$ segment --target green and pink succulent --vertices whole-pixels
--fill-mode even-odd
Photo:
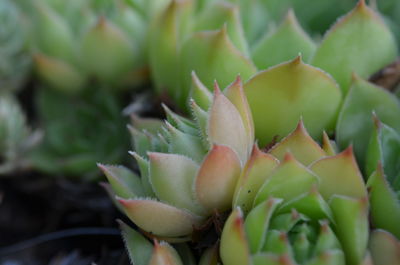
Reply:
[[[241,171],[250,155],[254,140],[252,119],[240,79],[228,86],[222,93],[216,84],[215,91],[209,110],[201,108],[195,101],[191,101],[193,120],[186,119],[166,109],[168,118],[165,124],[155,136],[148,131],[141,132],[136,129],[132,128],[136,152],[132,154],[138,163],[142,178],[122,167],[99,165],[110,182],[112,193],[116,194],[119,205],[131,220],[144,231],[159,238],[175,241],[189,241],[194,228],[199,227],[214,213],[230,210],[235,187]],[[197,78],[193,76],[195,84],[199,84],[199,89],[206,91],[198,82]]]

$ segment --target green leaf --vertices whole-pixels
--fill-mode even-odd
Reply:
[[[259,69],[265,69],[283,62],[288,61],[300,54],[301,54],[305,61],[308,61],[316,48],[314,43],[310,38],[303,30],[299,24],[292,10],[291,9],[282,24],[273,32],[268,34],[260,41],[256,45],[252,51],[252,57],[254,62]]]
[[[353,199],[348,197],[333,195],[329,203],[333,213],[336,224],[335,231],[338,238],[341,244],[346,257],[346,264],[351,265],[356,265],[360,264],[366,254],[366,249],[368,242],[369,231],[368,214],[368,204],[366,198],[358,199]]]
[[[191,84],[191,78],[190,73],[194,70],[199,78],[207,88],[211,88],[216,80],[221,87],[226,87],[240,74],[243,80],[248,80],[252,75],[256,73],[256,69],[250,59],[246,57],[234,45],[228,35],[226,25],[221,30],[215,31],[195,33],[185,41],[182,48],[181,59],[182,66],[181,71],[181,78],[182,82],[181,89],[181,101],[187,98]]]
[[[151,243],[147,240],[139,233],[132,229],[127,225],[121,221],[119,221],[120,228],[122,231],[122,236],[132,264],[135,265],[148,265],[153,251],[153,247]]]
[[[397,53],[397,45],[394,37],[377,13],[367,6],[364,0],[360,0],[358,4],[352,11],[342,18],[328,31],[310,63],[330,73],[339,84],[344,94],[348,91],[351,83],[351,76],[354,71],[363,78],[366,78],[396,59]]]
[[[298,57],[292,61],[279,65],[258,73],[244,85],[245,92],[253,115],[256,137],[259,141],[262,147],[271,141],[276,135],[281,139],[290,133],[302,116],[306,128],[313,138],[318,139],[322,134],[322,130],[329,130],[333,129],[341,99],[341,92],[332,78],[320,70],[312,66],[303,63],[300,57]]]
[[[354,75],[353,80],[353,84],[348,93],[341,109],[336,128],[336,139],[340,148],[344,148],[353,143],[356,155],[361,165],[364,165],[366,157],[368,143],[373,129],[372,113],[374,112],[379,118],[384,123],[396,130],[400,131],[400,104],[396,97],[383,89],[372,84]]]
[[[380,228],[387,230],[395,235],[396,237],[400,238],[400,228],[398,220],[400,220],[400,204],[399,199],[395,192],[391,188],[388,182],[385,178],[382,166],[378,166],[377,170],[369,177],[367,184],[369,188],[369,195],[371,207],[371,215],[372,223],[375,227]]]

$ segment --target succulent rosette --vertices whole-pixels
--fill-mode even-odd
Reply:
[[[252,120],[241,82],[239,78],[222,92],[216,84],[213,97],[193,74],[194,85],[197,89],[199,94],[203,93],[205,97],[212,96],[210,106],[198,106],[195,101],[191,101],[193,120],[186,119],[166,109],[168,118],[165,125],[157,133],[153,133],[149,130],[143,131],[138,130],[141,126],[157,128],[159,123],[147,119],[147,124],[139,123],[135,128],[131,128],[136,152],[132,154],[138,162],[141,177],[122,167],[100,165],[110,184],[109,191],[117,196],[118,205],[137,226],[148,234],[161,239],[175,242],[189,240],[194,228],[199,228],[213,213],[226,211],[231,209],[234,190],[242,168],[249,157],[254,140],[254,134]]]
[[[22,84],[23,84],[30,69],[30,57],[28,53],[27,42],[27,34],[23,25],[21,22],[22,18],[20,12],[12,1],[8,0],[0,1],[0,19],[1,23],[0,38],[0,91],[14,91],[20,88]]]
[[[37,91],[36,100],[38,119],[44,133],[43,142],[33,150],[30,159],[33,167],[42,172],[56,176],[60,176],[82,181],[97,180],[100,175],[96,166],[96,161],[104,161],[108,163],[124,162],[126,150],[129,146],[129,134],[126,130],[127,119],[120,113],[123,106],[119,97],[113,94],[107,89],[90,88],[78,95],[70,95],[47,88],[42,88]]]
[[[301,122],[297,129],[266,153],[255,149],[244,170],[239,181],[234,198],[234,209],[224,226],[221,238],[220,252],[223,265],[250,264],[368,264],[369,256],[367,249],[369,233],[367,189],[350,147],[340,154],[335,154],[335,149],[325,134],[322,148],[310,137]]]
[[[239,2],[205,1],[200,7],[189,0],[171,2],[153,22],[150,28],[150,38],[149,57],[153,80],[159,92],[167,92],[179,106],[184,108],[191,93],[190,73],[194,70],[206,87],[211,89],[215,79],[224,87],[239,73],[244,81],[244,88],[254,118],[256,138],[264,145],[270,142],[276,136],[281,139],[290,132],[301,116],[312,137],[318,139],[324,130],[330,133],[334,130],[340,107],[351,86],[354,86],[353,74],[365,79],[397,58],[398,50],[395,38],[378,13],[366,5],[365,1],[359,1],[355,8],[336,22],[320,41],[313,40],[301,27],[294,14],[297,10],[288,12],[285,18],[277,27],[269,29],[265,26],[258,38],[249,38],[249,33],[257,23],[251,20],[246,12],[257,4],[257,0],[248,5]],[[339,144],[342,148],[350,142],[340,140]],[[264,121],[265,113],[270,113],[268,122]],[[261,4],[260,13],[265,15]],[[259,14],[255,12],[250,14],[255,17]],[[300,52],[301,58],[294,59]],[[359,148],[356,144],[355,149],[359,154]],[[283,1],[287,7],[290,1]]]
[[[141,82],[146,78],[143,68],[145,64],[146,16],[138,10],[141,6],[137,7],[125,0],[117,1],[100,1],[96,0],[84,1],[75,0],[69,1],[30,0],[25,3],[27,16],[32,23],[30,30],[32,34],[32,51],[34,55],[34,65],[39,77],[50,87],[68,93],[75,93],[85,89],[89,83],[94,81],[97,85],[115,89],[128,87]]]
[[[0,93],[0,175],[8,174],[17,170],[23,170],[31,166],[29,155],[34,147],[37,145],[41,137],[39,132],[32,132],[27,123],[25,115],[22,110],[17,101],[12,95],[8,94]]]

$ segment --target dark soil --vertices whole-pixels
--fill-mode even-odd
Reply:
[[[117,217],[124,220],[124,216],[115,209],[104,190],[98,185],[94,183],[74,183],[64,179],[45,177],[33,173],[5,178],[0,180],[0,192],[4,198],[0,206],[0,265],[23,265],[50,264],[54,265],[81,264],[129,264],[116,222]]]

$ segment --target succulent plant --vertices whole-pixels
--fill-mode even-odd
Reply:
[[[276,135],[279,139],[288,134],[301,115],[311,135],[315,138],[319,137],[324,129],[329,133],[334,130],[341,104],[351,86],[356,86],[352,77],[354,73],[362,79],[366,79],[375,72],[396,59],[397,53],[396,40],[377,12],[368,7],[364,1],[360,1],[355,8],[334,24],[319,43],[311,39],[301,28],[292,10],[277,28],[266,32],[265,36],[255,40],[247,39],[245,9],[249,7],[221,1],[206,1],[200,10],[189,0],[183,1],[173,1],[152,24],[150,35],[150,64],[155,84],[160,92],[167,91],[179,106],[184,107],[191,92],[190,72],[194,70],[206,87],[210,89],[215,79],[224,87],[239,73],[244,81],[244,88],[254,117],[256,136],[261,145],[268,144]],[[349,145],[348,141],[339,140],[340,147]],[[264,122],[265,113],[271,113],[269,122]],[[300,52],[302,57],[293,60]],[[360,153],[358,145],[356,154]]]
[[[134,7],[124,0],[118,1],[100,1],[96,0],[84,1],[64,1],[30,0],[30,10],[29,16],[32,21],[32,40],[36,73],[51,87],[64,92],[73,93],[85,89],[91,81],[96,81],[96,85],[114,89],[125,88],[140,82],[144,79],[145,51],[146,30],[145,17]]]
[[[208,112],[192,101],[193,120],[186,119],[166,109],[168,120],[163,128],[155,135],[148,131],[141,132],[137,129],[131,128],[134,137],[135,149],[136,153],[132,153],[138,163],[142,178],[122,167],[100,165],[111,186],[112,192],[117,196],[118,204],[133,222],[145,232],[161,239],[173,241],[184,241],[189,240],[194,228],[199,227],[215,212],[222,212],[230,209],[235,186],[241,170],[248,158],[254,141],[254,135],[251,117],[240,79],[238,79],[224,90],[222,94],[217,85]],[[197,78],[193,76],[195,83],[200,91],[209,92],[198,82]]]
[[[248,184],[253,182],[249,197],[235,204],[237,208],[232,212],[225,225],[221,238],[221,258],[224,265],[245,264],[368,264],[363,261],[368,260],[367,249],[369,231],[367,190],[355,159],[350,148],[339,154],[331,155],[334,149],[325,136],[324,149],[311,139],[300,122],[296,130],[276,145],[266,154],[259,153],[257,160],[249,160],[247,169],[241,174]],[[275,156],[280,160],[279,164],[268,171],[264,170],[262,160],[271,155]]]
[[[26,78],[30,68],[30,59],[27,47],[27,35],[21,21],[20,12],[12,1],[8,0],[0,1],[0,20],[1,24],[0,35],[0,91],[14,91],[20,88]]]
[[[22,110],[17,101],[11,94],[5,94],[4,92],[0,94],[0,175],[4,175],[7,174],[30,167],[29,155],[32,150],[38,143],[41,137],[39,131],[35,132],[32,132],[27,123],[25,115]]]
[[[399,202],[400,189],[400,133],[382,122],[375,116],[374,118],[375,122],[373,131],[369,143],[367,151],[366,166],[365,170],[369,177],[367,183],[370,191],[371,213],[371,222],[374,227],[387,230],[400,239],[400,230],[397,224],[400,219],[400,200]]]
[[[84,94],[66,96],[64,93],[44,88],[40,88],[36,96],[36,102],[39,120],[44,132],[43,142],[35,149],[30,158],[34,167],[43,172],[56,176],[65,176],[79,180],[94,180],[99,176],[96,166],[96,161],[106,161],[110,163],[123,162],[125,151],[129,146],[129,136],[125,125],[126,121],[121,112],[122,106],[119,97],[104,89],[86,89]]]

